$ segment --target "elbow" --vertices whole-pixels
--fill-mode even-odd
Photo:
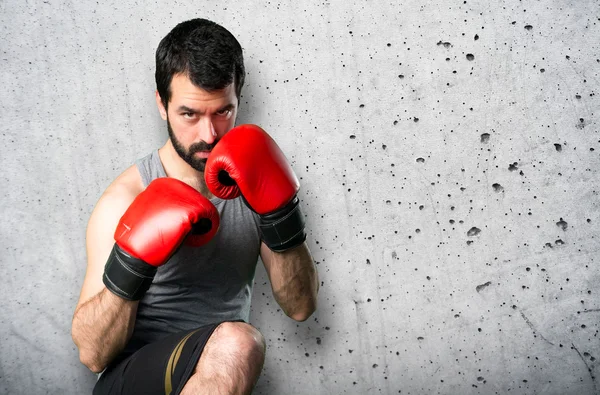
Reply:
[[[312,312],[303,312],[299,313],[291,314],[290,317],[291,318],[296,321],[298,322],[302,322],[307,320],[312,314]]]
[[[106,367],[106,363],[102,363],[99,358],[98,353],[91,351],[83,345],[81,344],[80,340],[76,335],[75,331],[73,329],[72,333],[72,337],[73,341],[79,350],[79,359],[81,363],[85,366],[91,371],[95,373],[99,373],[103,371]]]
[[[104,363],[97,358],[92,355],[88,353],[80,352],[79,356],[80,358],[80,362],[84,365],[91,371],[94,373],[101,373],[106,367],[106,363]]]
[[[302,322],[307,320],[316,310],[316,301],[315,301],[309,305],[288,314],[289,317],[298,322]]]
[[[100,373],[106,368],[107,364],[105,361],[103,361],[99,354],[88,348],[82,346],[77,340],[75,336],[73,336],[74,343],[75,343],[79,350],[79,359],[81,363],[94,373]]]

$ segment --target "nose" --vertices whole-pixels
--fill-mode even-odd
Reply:
[[[203,121],[199,123],[199,138],[203,141],[208,144],[212,144],[216,141],[217,134],[211,119],[207,116]]]

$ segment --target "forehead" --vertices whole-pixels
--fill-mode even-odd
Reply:
[[[228,104],[230,103],[235,104],[237,100],[233,83],[220,90],[214,91],[207,91],[194,85],[187,76],[183,74],[177,74],[173,76],[170,87],[171,95],[170,102],[173,103],[186,102],[211,103]]]

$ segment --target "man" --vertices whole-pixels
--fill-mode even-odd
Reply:
[[[72,337],[79,350],[81,362],[94,372],[103,372],[94,389],[94,394],[170,394],[246,394],[251,392],[261,372],[265,353],[264,338],[258,330],[247,323],[255,268],[259,254],[266,268],[276,300],[287,315],[298,321],[306,320],[315,310],[318,287],[317,272],[305,241],[304,223],[295,194],[298,188],[297,180],[277,147],[261,129],[252,125],[233,128],[245,75],[241,46],[231,33],[215,23],[200,18],[180,23],[160,43],[156,53],[156,100],[161,117],[167,121],[169,138],[165,145],[128,168],[107,188],[94,209],[87,228],[87,270],[72,324]],[[266,192],[252,185],[256,174],[270,185]],[[264,165],[257,159],[246,160],[248,154],[257,151],[268,158]],[[221,189],[232,186],[238,188],[236,193],[223,194]],[[206,184],[210,170],[214,177]],[[267,208],[263,202],[276,202]]]

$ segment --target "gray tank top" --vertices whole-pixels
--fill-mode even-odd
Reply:
[[[200,247],[182,246],[164,265],[159,267],[152,284],[139,304],[135,325],[132,336],[121,357],[127,356],[146,344],[156,341],[169,334],[192,329],[211,323],[227,320],[249,320],[251,296],[255,271],[260,249],[260,238],[257,215],[247,208],[240,197],[232,200],[223,200],[216,197],[210,200],[218,210],[220,217],[220,227],[216,235],[207,245]],[[167,177],[157,150],[135,162],[146,187],[154,178]]]

